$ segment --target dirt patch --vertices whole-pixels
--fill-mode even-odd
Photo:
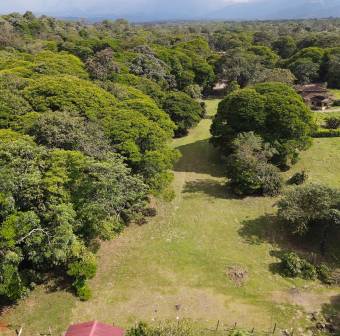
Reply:
[[[330,291],[326,293],[318,293],[312,292],[307,289],[302,288],[295,288],[295,287],[285,291],[276,291],[272,293],[273,301],[280,303],[289,304],[301,306],[308,314],[313,312],[320,311],[323,305],[329,303],[331,298],[339,292],[337,291]]]
[[[248,277],[248,271],[242,267],[240,266],[230,266],[229,268],[228,266],[226,273],[228,277],[235,285],[239,287],[243,286],[246,281]]]

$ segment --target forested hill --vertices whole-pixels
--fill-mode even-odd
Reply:
[[[86,281],[96,273],[95,253],[99,240],[112,239],[131,223],[144,224],[156,211],[149,207],[151,197],[171,198],[172,168],[180,154],[170,146],[171,138],[186,135],[205,115],[205,107],[201,100],[203,95],[209,96],[216,81],[220,79],[228,83],[228,90],[271,81],[283,82],[287,85],[324,81],[334,88],[340,88],[340,66],[340,22],[336,20],[258,23],[225,23],[169,25],[131,25],[126,20],[108,21],[92,25],[81,22],[60,21],[49,17],[35,17],[30,11],[24,15],[12,14],[0,18],[0,285],[0,296],[12,302],[25,295],[35,284],[44,282],[53,275],[62,276],[72,283],[76,293],[85,300],[92,296]]]

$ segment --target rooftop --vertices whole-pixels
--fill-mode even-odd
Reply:
[[[68,329],[65,335],[66,336],[123,336],[125,332],[123,329],[106,324],[96,321],[90,321],[92,322],[88,322],[77,324],[71,325]]]

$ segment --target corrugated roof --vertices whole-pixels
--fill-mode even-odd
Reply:
[[[90,321],[92,322],[88,322],[77,324],[71,325],[68,329],[65,335],[66,336],[123,336],[125,332],[123,329],[106,324],[96,321]]]

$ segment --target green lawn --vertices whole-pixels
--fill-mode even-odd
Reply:
[[[325,111],[327,112],[316,112],[318,111],[313,112],[314,117],[315,116],[317,124],[321,126],[324,124],[326,119],[329,118],[335,117],[340,118],[340,107],[338,108],[334,108],[327,110]]]
[[[330,89],[330,91],[332,94],[336,99],[340,99],[340,90],[338,89]]]
[[[170,203],[158,202],[158,215],[146,226],[131,226],[116,240],[103,243],[98,255],[99,270],[92,282],[94,297],[88,302],[81,302],[65,290],[55,291],[41,285],[25,299],[3,316],[2,320],[15,325],[24,325],[25,335],[34,335],[47,331],[50,325],[54,335],[61,334],[69,323],[96,319],[126,327],[141,319],[150,322],[166,319],[191,318],[206,326],[213,327],[218,319],[230,326],[236,322],[243,327],[269,331],[276,322],[279,329],[308,325],[305,311],[314,311],[326,304],[339,292],[339,288],[325,288],[317,282],[286,279],[271,272],[272,265],[277,261],[272,252],[280,248],[281,234],[271,228],[270,214],[274,213],[276,199],[255,197],[238,199],[227,193],[221,165],[216,151],[208,142],[211,119],[206,117],[186,138],[174,140],[174,146],[181,151],[182,156],[175,168],[175,179],[173,184],[176,191],[176,198]],[[340,187],[340,142],[338,138],[316,139],[313,147],[302,155],[302,159],[286,177],[301,169],[307,169],[311,180]],[[228,277],[229,267],[236,267],[245,271],[244,283],[241,287]],[[208,100],[207,105],[209,115],[215,113],[218,100]],[[174,309],[177,304],[181,305],[180,311]]]

